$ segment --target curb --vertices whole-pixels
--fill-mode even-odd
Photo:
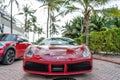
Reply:
[[[120,64],[120,58],[116,58],[106,57],[99,55],[93,55],[93,58],[99,60],[101,60],[113,63]]]

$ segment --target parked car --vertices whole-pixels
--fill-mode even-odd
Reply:
[[[38,45],[32,45],[27,48],[25,53],[24,55],[23,64],[23,68],[25,72],[37,74],[48,75],[67,75],[80,74],[93,71],[92,70],[92,57],[91,53],[89,49],[86,45],[79,45],[72,40],[73,39],[62,37],[63,38],[59,38],[55,37],[56,38],[48,38],[44,40]]]
[[[0,62],[2,62],[4,64],[12,64],[16,58],[17,60],[18,58],[23,57],[24,54],[26,49],[30,44],[27,39],[26,40],[23,36],[16,34],[0,34]]]

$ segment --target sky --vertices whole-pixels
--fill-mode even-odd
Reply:
[[[35,14],[37,17],[37,22],[39,25],[39,27],[42,27],[44,32],[46,33],[46,28],[47,14],[47,9],[44,9],[47,7],[39,8],[40,4],[41,5],[43,4],[35,0],[16,0],[19,1],[20,7],[21,9],[25,4],[29,4],[31,8],[36,9],[38,9],[36,13]],[[61,17],[61,21],[59,23],[60,26],[65,25],[65,22],[72,20],[74,17],[80,15],[80,13],[78,12],[74,12],[76,13],[72,13],[67,15],[63,18],[64,17]],[[13,4],[13,16],[19,20],[23,23],[24,23],[23,20],[24,22],[24,17],[20,15],[15,15],[18,14],[19,11],[18,10],[16,5],[15,4],[14,2]],[[120,5],[118,4],[120,4],[120,0],[110,0],[112,1],[105,6],[102,6],[99,8],[104,7],[105,8],[114,6],[118,6],[120,9]],[[31,32],[30,35],[31,36],[30,39],[29,38],[30,42],[32,42],[33,38],[31,35],[33,34]],[[10,13],[10,8],[7,8],[7,12]],[[41,37],[46,37],[46,34],[42,34],[44,35],[41,35]],[[35,40],[37,40],[37,36],[36,34]],[[8,4],[8,1],[10,0],[6,1],[6,4]],[[60,34],[59,36],[61,36]]]
[[[19,5],[20,3],[20,8],[21,8],[26,4],[32,5],[30,7],[34,9],[38,9],[36,13],[35,14],[37,17],[37,22],[40,26],[38,27],[42,27],[44,32],[46,33],[46,28],[47,14],[47,9],[44,9],[47,7],[40,8],[38,7],[42,5],[43,4],[35,0],[20,0]],[[16,5],[15,4],[14,2],[13,4],[13,16],[19,20],[23,23],[24,23],[24,16],[19,15],[15,15],[18,14],[18,10]],[[74,16],[70,16],[73,14],[69,15],[68,15],[64,17],[64,19],[62,19],[63,17],[61,17],[61,21],[58,23],[60,26],[64,25],[65,23],[66,22],[72,19]],[[30,37],[33,36],[31,32],[30,35],[29,41],[32,42],[33,38],[34,37]],[[46,37],[46,34],[42,34],[41,37]],[[10,13],[10,8],[9,9],[8,7],[7,12]],[[36,34],[35,41],[38,37]],[[56,36],[61,36],[61,34],[60,34]],[[8,1],[5,3],[8,4]],[[19,12],[21,12],[20,10]]]

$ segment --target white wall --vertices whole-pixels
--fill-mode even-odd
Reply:
[[[4,25],[3,33],[11,33],[11,31],[10,27],[8,27]],[[23,35],[24,33],[18,31],[13,28],[13,32],[14,34],[18,34]],[[1,34],[1,29],[0,32]]]
[[[10,16],[7,15],[7,13],[4,13],[6,12],[0,9],[0,26],[1,28],[2,24],[4,24],[3,33],[11,33],[11,26],[10,28],[11,25]],[[16,27],[16,22],[14,22],[12,26],[13,26],[13,33],[15,34],[19,34],[24,35],[24,33],[23,29],[17,26]],[[1,34],[1,30],[0,28],[0,32]]]

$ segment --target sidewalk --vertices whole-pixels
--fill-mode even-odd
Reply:
[[[95,59],[106,61],[118,64],[120,64],[120,56],[108,56],[98,55],[94,54],[93,57]]]

